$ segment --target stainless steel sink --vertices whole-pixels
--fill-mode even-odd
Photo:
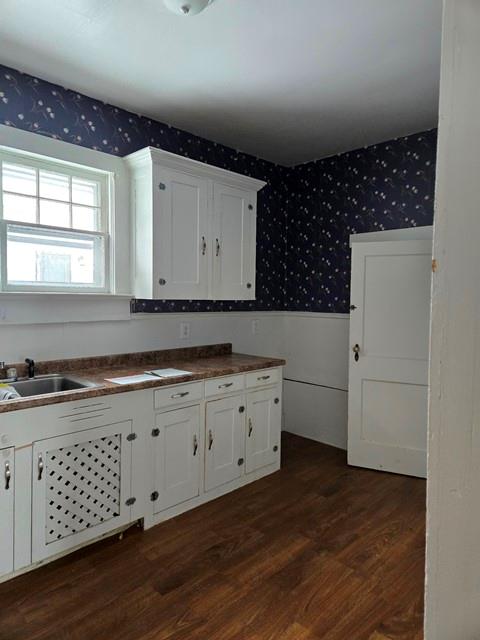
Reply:
[[[20,380],[9,384],[14,387],[21,397],[27,397],[67,391],[85,388],[93,388],[102,386],[98,384],[85,379],[59,374],[54,374],[50,375],[41,375],[30,379]]]

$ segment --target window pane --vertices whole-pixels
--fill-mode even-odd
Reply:
[[[96,207],[96,206],[100,206],[100,199],[99,194],[100,190],[97,182],[85,179],[73,177],[72,180],[72,202],[79,204]]]
[[[104,239],[78,233],[53,231],[7,225],[7,280],[9,285],[44,285],[75,288],[79,286],[100,288],[104,287]]]
[[[70,197],[69,176],[65,175],[41,170],[39,173],[40,187],[40,197],[49,198],[57,200],[69,201]]]
[[[3,190],[28,195],[36,195],[36,170],[25,166],[4,162],[2,164],[2,178]]]
[[[70,227],[70,205],[66,203],[63,203],[46,200],[40,200],[40,223],[46,225],[62,227]]]
[[[5,193],[3,195],[3,215],[5,219],[12,220],[19,222],[23,222],[36,223],[36,198],[21,196]]]
[[[91,231],[95,231],[99,229],[99,226],[97,220],[99,216],[99,211],[93,208],[73,205],[72,208],[72,228]]]

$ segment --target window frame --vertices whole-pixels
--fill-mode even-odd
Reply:
[[[37,154],[0,146],[0,292],[9,293],[57,293],[80,294],[90,293],[111,294],[113,275],[112,247],[113,237],[112,207],[113,203],[113,173],[102,169]],[[103,258],[99,265],[103,271],[103,286],[74,285],[66,285],[47,283],[9,284],[7,272],[7,230],[9,225],[47,232],[77,234],[86,238],[99,238],[103,240]],[[39,188],[39,174],[40,170],[67,175],[70,179],[70,186],[72,177],[98,182],[100,186],[100,205],[92,208],[98,209],[100,230],[93,231],[71,227],[64,227],[5,219],[3,215],[3,190],[1,165],[5,162],[36,169],[37,191],[36,195],[25,195],[36,201],[37,220],[41,200],[66,203],[71,207],[81,203],[57,200],[53,198],[41,198]]]

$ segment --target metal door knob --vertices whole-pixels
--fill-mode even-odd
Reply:
[[[352,349],[352,350],[354,353],[354,358],[355,362],[358,362],[359,358],[360,348],[359,344],[355,344]]]

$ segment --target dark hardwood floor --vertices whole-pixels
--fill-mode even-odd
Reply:
[[[106,540],[0,586],[0,640],[308,640],[418,640],[422,639],[425,511],[425,482],[421,480],[348,467],[344,452],[285,433],[282,470],[277,473],[145,532],[133,527],[122,540]]]

